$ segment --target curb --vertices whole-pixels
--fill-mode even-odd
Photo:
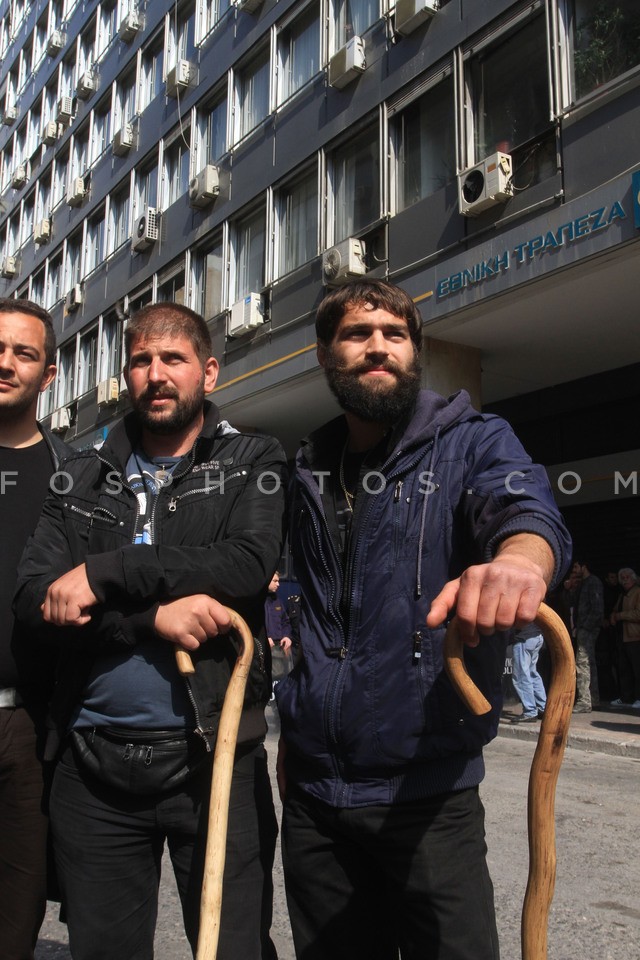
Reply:
[[[581,731],[570,729],[567,741],[567,747],[578,750],[602,753],[608,755],[636,759],[640,759],[640,738],[630,734],[628,739],[614,740],[603,738]],[[507,721],[501,720],[498,729],[498,736],[525,741],[537,742],[540,731],[540,724],[525,728],[520,725],[512,725]]]

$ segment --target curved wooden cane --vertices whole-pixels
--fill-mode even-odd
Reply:
[[[567,739],[575,691],[575,661],[570,639],[562,620],[546,604],[541,604],[536,620],[544,635],[552,660],[552,677],[547,696],[547,704],[530,773],[528,795],[529,872],[522,914],[521,931],[522,960],[546,960],[548,917],[555,884],[556,863],[554,810],[556,785]],[[445,668],[458,694],[472,712],[480,716],[490,710],[490,705],[468,676],[462,656],[464,644],[458,638],[455,617],[447,629],[444,646]]]
[[[226,693],[221,714],[214,756],[202,893],[201,898],[199,935],[196,960],[216,960],[219,935],[230,792],[238,729],[243,705],[245,688],[253,655],[254,643],[250,629],[239,614],[227,607],[231,620],[231,626],[238,634],[242,642],[242,648],[235,664]],[[176,659],[180,672],[186,674],[195,672],[190,656],[186,651],[179,649],[176,653]]]

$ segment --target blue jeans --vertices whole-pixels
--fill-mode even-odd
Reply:
[[[68,747],[57,765],[50,803],[55,856],[69,931],[70,950],[75,960],[151,960],[158,903],[158,890],[163,849],[166,839],[181,901],[186,933],[194,953],[197,941],[211,767],[193,777],[180,787],[156,796],[136,796],[108,787],[79,768],[72,748]],[[272,874],[277,828],[264,748],[262,744],[237,754],[232,781],[218,960],[272,960],[276,954],[269,937],[272,908]]]
[[[544,711],[546,704],[546,694],[543,682],[537,670],[537,662],[543,643],[543,638],[541,634],[527,640],[514,643],[513,648],[513,670],[512,679],[513,685],[523,705],[523,715],[529,717],[537,716],[538,711]]]
[[[494,912],[493,889],[486,862],[484,810],[476,788],[393,805],[341,809],[328,806],[292,788],[285,801],[282,829],[283,860],[287,898],[297,960],[398,960],[422,960],[439,957],[448,960],[500,960]]]

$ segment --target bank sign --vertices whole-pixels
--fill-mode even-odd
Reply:
[[[498,276],[505,274],[515,266],[527,265],[593,234],[607,229],[617,221],[627,220],[627,215],[621,202],[617,200],[609,205],[586,212],[554,229],[527,239],[504,251],[436,281],[435,288],[436,296],[441,300],[466,288],[478,285]],[[633,176],[632,188],[635,225],[640,228],[640,170]]]

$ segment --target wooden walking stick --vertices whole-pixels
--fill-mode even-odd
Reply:
[[[236,743],[246,684],[253,655],[254,645],[252,633],[243,618],[236,611],[226,608],[231,618],[231,626],[238,634],[242,642],[242,648],[234,667],[226,693],[220,719],[214,756],[200,914],[200,924],[196,960],[216,960],[219,935],[230,793]],[[179,648],[176,652],[176,659],[180,673],[187,674],[195,672],[189,653]]]
[[[530,772],[528,796],[529,873],[522,914],[521,929],[522,960],[546,960],[548,917],[555,884],[556,863],[554,806],[556,785],[567,739],[575,691],[575,661],[570,638],[560,617],[545,604],[541,604],[536,620],[545,638],[552,660],[552,677],[547,696],[547,703]],[[490,711],[490,705],[468,676],[463,659],[463,645],[458,636],[455,617],[447,629],[444,645],[445,668],[460,697],[474,714],[480,715]]]

